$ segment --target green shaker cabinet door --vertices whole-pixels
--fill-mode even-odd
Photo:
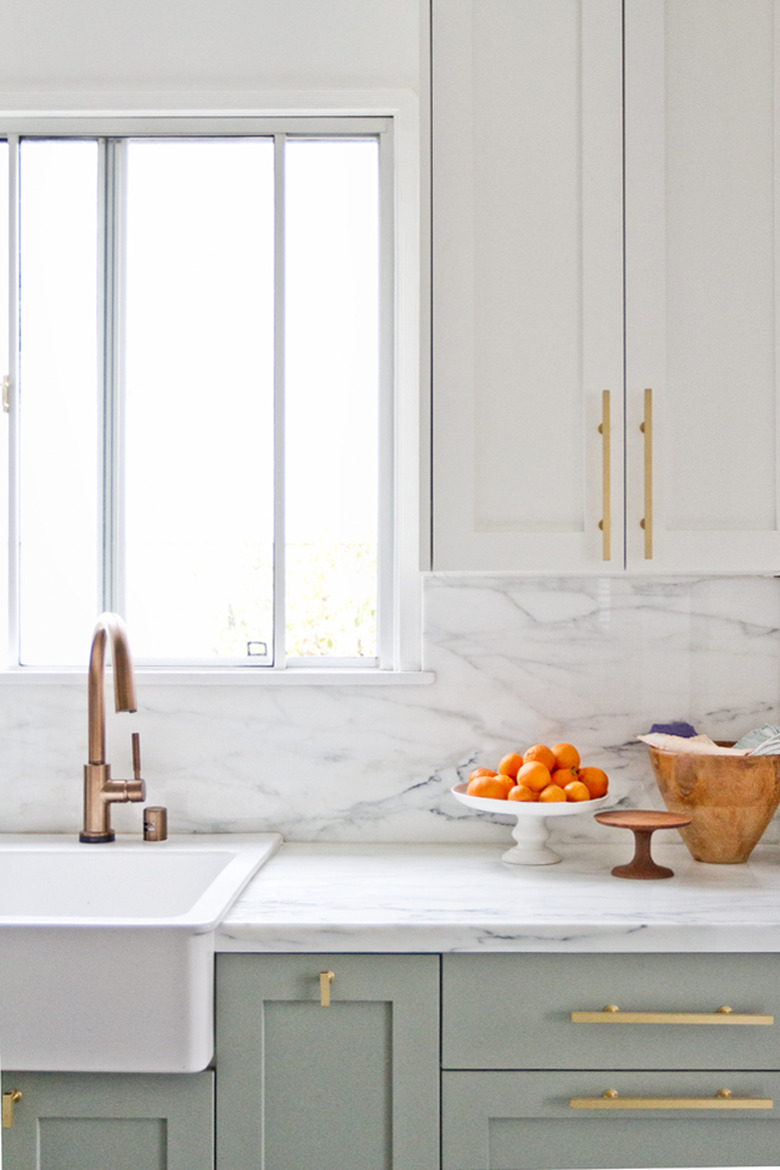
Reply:
[[[331,955],[265,955],[228,954],[217,958],[217,1159],[219,1170],[310,1170],[314,1167],[336,1167],[340,1170],[439,1170],[439,1066],[438,1021],[439,964],[437,956]]]
[[[14,1107],[12,1127],[2,1130],[2,1170],[122,1170],[214,1170],[213,1113],[213,1073],[209,1071],[191,1075],[121,1075],[45,1073],[3,1073],[3,1091],[18,1090],[23,1095]]]

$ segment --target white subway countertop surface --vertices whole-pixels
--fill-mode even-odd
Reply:
[[[556,865],[507,867],[500,860],[503,849],[497,845],[286,843],[248,885],[222,922],[216,941],[217,951],[276,952],[613,952],[780,952],[780,846],[760,844],[744,865],[714,865],[695,862],[682,843],[666,844],[654,837],[653,858],[675,870],[673,878],[645,882],[612,877],[611,866],[631,860],[634,839],[621,832],[611,844],[576,843],[558,847],[564,859]]]

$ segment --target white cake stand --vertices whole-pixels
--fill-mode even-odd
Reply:
[[[547,818],[574,815],[597,811],[608,803],[609,795],[589,801],[573,802],[520,802],[471,796],[467,795],[467,784],[458,784],[451,789],[453,795],[461,803],[476,810],[516,818],[516,824],[512,832],[516,845],[502,855],[501,860],[508,865],[541,865],[558,863],[562,858],[548,846],[549,832],[546,822]]]

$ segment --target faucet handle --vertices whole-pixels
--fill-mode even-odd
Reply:
[[[130,802],[138,802],[146,800],[146,787],[145,782],[141,777],[140,746],[140,736],[138,732],[133,732],[131,736],[133,771],[133,779],[124,782],[124,789],[125,795],[123,799]]]

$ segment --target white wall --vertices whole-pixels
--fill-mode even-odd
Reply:
[[[0,8],[0,108],[20,106],[34,94],[70,94],[76,96],[103,91],[132,95],[152,90],[169,93],[324,88],[419,88],[422,5],[416,0],[66,0],[4,0]]]

